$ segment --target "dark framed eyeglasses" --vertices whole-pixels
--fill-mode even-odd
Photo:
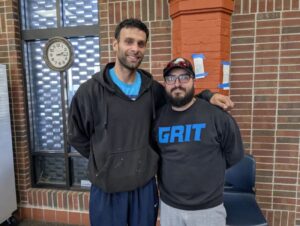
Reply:
[[[191,75],[187,74],[182,74],[177,76],[175,75],[171,75],[165,76],[164,81],[165,79],[166,84],[170,85],[174,85],[174,83],[175,85],[177,78],[179,82],[182,83],[188,83],[190,81],[191,77]]]

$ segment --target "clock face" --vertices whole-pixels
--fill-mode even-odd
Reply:
[[[67,65],[70,57],[70,52],[68,48],[65,43],[57,41],[57,42],[52,43],[49,47],[47,55],[49,60],[52,65],[58,68],[61,68]]]
[[[65,39],[60,37],[56,37],[54,38],[49,40],[49,41],[46,45],[44,53],[44,58],[48,66],[52,69],[58,71],[63,71],[67,69],[71,66],[73,59],[72,47],[70,43]]]

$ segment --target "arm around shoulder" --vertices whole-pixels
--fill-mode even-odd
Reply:
[[[214,94],[215,93],[213,93],[208,89],[204,90],[200,93],[195,95],[198,96],[196,97],[206,100],[208,102],[210,102],[210,100]]]
[[[234,104],[228,96],[218,93],[214,93],[207,89],[205,90],[204,90],[199,94],[195,95],[198,97],[205,100],[211,104],[219,107],[226,111],[227,111],[231,110],[234,106]]]

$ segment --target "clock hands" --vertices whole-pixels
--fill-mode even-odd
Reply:
[[[65,52],[59,52],[61,53],[57,53],[56,56],[63,56],[61,55],[66,56],[67,56],[67,53]]]

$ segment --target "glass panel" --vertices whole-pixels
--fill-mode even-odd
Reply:
[[[37,184],[45,184],[43,183],[50,184],[57,184],[61,185],[61,184],[65,185],[66,181],[65,168],[65,161],[63,155],[62,157],[44,156],[35,156],[34,160],[35,166],[36,177],[35,179]]]
[[[52,28],[56,28],[57,26],[56,9],[56,0],[32,0],[28,1],[20,1],[23,3],[22,8],[24,9],[23,14],[23,25],[23,29],[27,30],[30,29],[39,29]]]
[[[32,126],[31,135],[34,151],[60,152],[64,152],[63,128],[61,98],[60,73],[52,71],[47,67],[43,59],[43,49],[45,45],[45,41],[30,41],[25,44],[24,59],[26,59],[27,82],[30,122]],[[57,17],[56,2],[60,2],[60,17],[65,27],[88,25],[94,25],[98,24],[98,0],[80,0],[76,1],[66,0],[33,0],[29,1],[21,1],[23,22],[22,26],[23,30],[57,28]],[[75,54],[75,61],[71,69],[67,71],[68,90],[66,90],[69,105],[75,92],[82,83],[92,76],[91,75],[100,70],[99,41],[99,37],[71,38],[70,40],[74,46]],[[63,156],[58,157],[56,156],[33,156],[33,162],[35,175],[37,184],[61,184],[65,185],[66,181],[65,161]],[[72,186],[80,186],[85,187],[90,185],[86,175],[87,163],[87,159],[80,157],[72,157],[70,171],[71,175],[66,176],[72,181]]]
[[[87,178],[87,171],[88,159],[81,157],[71,157],[71,167],[72,181],[72,185],[70,186],[84,187],[88,188],[90,187],[90,183],[88,179]]]
[[[96,72],[100,71],[99,46],[99,37],[87,37],[85,38],[76,38],[70,39],[74,49],[75,55],[74,63],[69,71],[68,69],[68,97],[69,103],[80,84],[81,84],[92,76]]]
[[[63,15],[64,27],[78,26],[83,25],[94,25],[98,24],[98,0],[65,0],[63,1],[64,7],[64,13]]]
[[[35,151],[41,151],[45,150],[50,151],[63,151],[63,147],[64,143],[63,138],[62,109],[61,105],[60,76],[58,72],[51,71],[46,65],[42,57],[43,53],[44,41],[28,42],[29,71],[29,79],[31,90],[32,109],[35,139]]]

